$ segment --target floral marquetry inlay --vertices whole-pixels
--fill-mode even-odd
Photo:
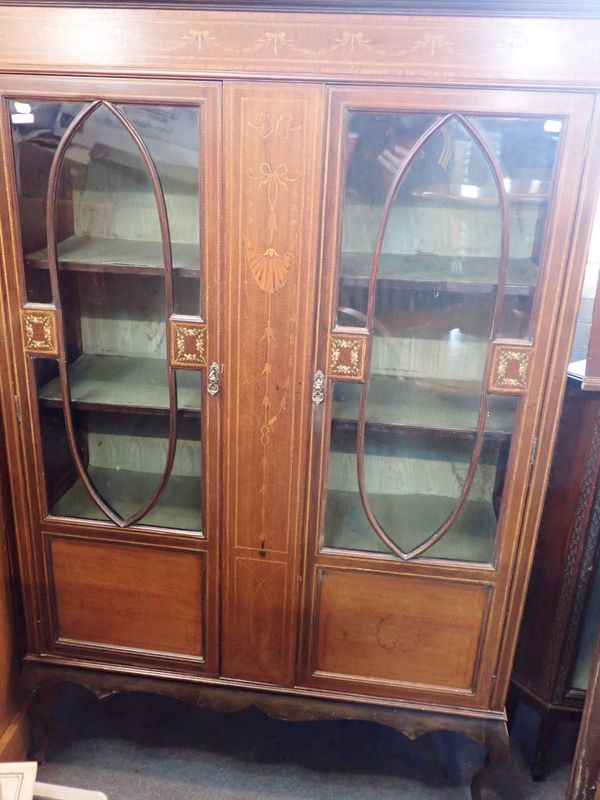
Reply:
[[[496,342],[494,346],[490,391],[497,393],[519,394],[525,392],[528,387],[529,371],[531,352],[531,347],[527,345],[519,345],[512,343],[504,343]]]
[[[328,375],[330,379],[350,381],[363,382],[365,378],[365,369],[366,347],[368,339],[368,335],[338,334],[331,334],[329,341]]]
[[[198,369],[207,365],[206,341],[207,324],[192,320],[178,320],[170,319],[171,338],[171,365],[176,368],[191,369]]]
[[[58,346],[56,322],[56,313],[54,309],[27,308],[22,310],[22,317],[25,351],[32,354],[49,355],[58,355]]]

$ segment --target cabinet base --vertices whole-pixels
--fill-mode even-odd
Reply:
[[[485,796],[482,792],[488,774],[506,759],[510,749],[506,721],[502,718],[472,717],[423,709],[401,708],[274,693],[255,689],[211,685],[58,666],[45,665],[29,662],[24,665],[20,680],[24,694],[28,697],[32,722],[36,729],[36,758],[43,761],[53,733],[52,704],[56,688],[61,684],[70,683],[83,687],[100,699],[122,692],[145,692],[167,696],[220,712],[231,713],[254,707],[271,717],[291,721],[344,720],[362,720],[374,722],[390,727],[412,740],[437,730],[459,733],[480,744],[486,751],[485,762],[472,779],[472,800],[482,800]]]

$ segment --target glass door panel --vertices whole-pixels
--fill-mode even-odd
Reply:
[[[494,341],[502,337],[521,340],[527,348],[550,194],[562,125],[559,119],[368,111],[346,111],[342,217],[338,249],[339,277],[334,334],[367,338],[363,383],[348,383],[346,377],[332,383],[332,415],[322,547],[333,549],[491,563],[511,439],[520,398],[490,391]]]
[[[509,256],[502,315],[497,332],[498,336],[510,338],[526,338],[530,335],[535,290],[538,280],[550,198],[563,123],[560,118],[550,117],[521,118],[478,117],[470,119],[494,153],[509,207],[510,220],[509,233]]]
[[[198,107],[156,106],[98,101],[87,103],[43,103],[15,101],[10,104],[22,231],[27,300],[41,310],[55,306],[59,358],[34,358],[48,512],[56,516],[110,521],[124,528],[135,523],[201,531],[201,467],[200,433],[201,377],[197,371],[174,368],[171,356],[170,320],[184,314],[196,326],[201,322],[200,175],[200,120]]]
[[[577,690],[587,692],[590,674],[592,668],[594,648],[600,626],[600,570],[596,569],[591,588],[587,602],[580,642],[577,653],[573,674],[571,678],[571,687]]]

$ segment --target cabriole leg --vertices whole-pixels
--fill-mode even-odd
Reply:
[[[485,735],[483,744],[486,750],[486,756],[481,768],[473,776],[471,787],[472,800],[485,800],[484,787],[490,777],[500,765],[504,763],[508,757],[510,749],[508,730],[505,722],[499,721],[494,723],[490,723]]]

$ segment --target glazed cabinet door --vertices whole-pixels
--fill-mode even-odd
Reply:
[[[24,573],[38,591],[29,592],[27,607],[32,650],[62,657],[208,673],[218,672],[218,614],[216,588],[218,564],[219,402],[220,209],[218,165],[220,156],[220,85],[208,83],[10,79],[3,100],[2,136],[5,154],[14,154],[5,164],[6,203],[3,253],[16,359],[26,482],[21,483],[20,530],[31,531],[31,540],[20,542]]]
[[[591,103],[587,97],[500,92],[334,88],[329,93],[327,191],[323,237],[323,279],[313,389],[312,509],[308,521],[306,616],[301,663],[303,684],[318,688],[470,707],[488,707],[535,444],[535,439],[583,161]]]

